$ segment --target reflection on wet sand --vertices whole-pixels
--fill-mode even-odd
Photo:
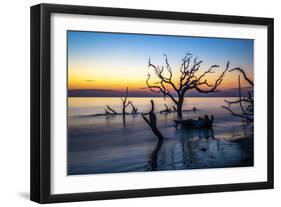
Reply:
[[[156,145],[152,152],[149,160],[148,163],[149,166],[148,171],[154,171],[158,169],[158,156],[160,151],[163,144],[163,140],[161,139],[159,140],[158,140]]]
[[[221,167],[232,167],[253,166],[253,158],[252,139],[244,139],[233,141],[228,141],[220,139],[216,139],[214,135],[214,131],[211,129],[191,130],[187,130],[181,129],[180,131],[176,130],[180,137],[180,141],[175,143],[169,140],[165,140],[161,145],[161,150],[157,149],[158,155],[154,155],[154,158],[159,160],[154,160],[156,166],[161,170],[186,169],[191,169]]]

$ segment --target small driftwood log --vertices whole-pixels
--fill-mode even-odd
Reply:
[[[151,109],[149,113],[144,113],[143,112],[142,117],[149,126],[152,131],[157,137],[157,138],[161,140],[165,138],[163,136],[162,134],[157,127],[157,120],[156,116],[154,112],[154,103],[152,99],[151,101]],[[148,115],[149,117],[149,119],[145,116]]]

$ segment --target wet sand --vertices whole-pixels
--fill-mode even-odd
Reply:
[[[215,118],[213,130],[197,130],[175,129],[173,120],[177,118],[175,113],[168,114],[162,113],[157,113],[158,123],[159,129],[166,138],[161,142],[157,139],[143,120],[140,115],[127,115],[124,121],[120,115],[114,116],[88,116],[90,115],[102,112],[102,106],[109,100],[97,100],[93,98],[79,100],[79,104],[75,103],[70,103],[68,134],[68,174],[73,175],[103,173],[136,172],[168,170],[201,169],[209,168],[238,167],[253,166],[253,125],[246,125],[242,123],[240,119],[232,116],[220,107],[223,103],[223,98],[203,99],[194,98],[189,98],[185,108],[184,117],[192,118],[196,118],[205,114],[214,114]],[[148,109],[150,99],[136,100],[133,101],[137,107],[143,111]],[[163,99],[155,99],[158,112],[161,108]],[[195,112],[191,111],[194,105],[199,109]],[[116,109],[118,106],[118,101],[116,100],[117,105],[112,104]]]

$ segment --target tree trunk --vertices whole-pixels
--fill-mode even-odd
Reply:
[[[149,113],[143,114],[142,115],[142,116],[145,121],[149,126],[154,134],[158,137],[159,140],[163,140],[164,138],[160,131],[158,130],[157,125],[157,118],[154,112],[154,103],[152,99],[151,101],[151,106],[152,104],[151,111]],[[149,119],[145,117],[145,115],[149,115]]]
[[[180,97],[178,102],[177,105],[177,113],[178,119],[182,120],[180,119],[182,119],[182,112],[183,100],[185,100],[181,97]]]

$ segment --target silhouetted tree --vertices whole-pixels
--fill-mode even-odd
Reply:
[[[173,107],[168,107],[166,103],[165,105],[164,103],[165,109],[160,111],[160,113],[170,113],[174,111],[176,111],[174,107],[172,108]]]
[[[159,81],[153,84],[150,84],[149,81],[151,77],[150,73],[148,73],[148,77],[146,81],[147,87],[153,92],[158,93],[162,93],[164,98],[169,97],[173,101],[176,106],[177,114],[179,119],[182,119],[182,108],[186,92],[194,89],[195,90],[201,93],[205,93],[216,92],[218,87],[221,83],[223,79],[225,73],[229,67],[229,61],[227,62],[226,67],[219,77],[217,78],[213,84],[207,82],[206,75],[210,73],[214,73],[214,69],[219,67],[219,65],[213,65],[207,70],[199,75],[198,74],[202,61],[198,61],[197,58],[193,58],[192,54],[188,53],[182,58],[182,63],[180,67],[180,74],[177,81],[175,81],[179,84],[175,84],[173,77],[173,73],[172,69],[169,64],[167,55],[164,55],[165,61],[165,65],[160,67],[152,64],[149,57],[148,67],[152,67],[154,69],[154,73],[159,80]]]
[[[137,114],[138,109],[133,105],[133,102],[128,100],[128,87],[127,87],[125,92],[125,96],[120,98],[122,102],[122,113],[123,116],[124,118],[127,113],[126,114],[126,109],[130,104],[132,108],[132,114]],[[105,110],[105,114],[108,115],[117,115],[121,114],[121,113],[118,113],[108,105],[106,105],[107,108]]]
[[[127,101],[128,93],[128,86],[126,89],[125,96],[123,99],[122,97],[120,98],[122,101],[122,111],[123,117],[126,113],[126,109],[130,104],[128,100]]]
[[[240,117],[242,120],[248,122],[246,123],[250,123],[253,122],[254,118],[254,105],[253,90],[252,90],[248,92],[248,96],[244,97],[242,97],[241,89],[240,76],[239,74],[238,77],[238,91],[239,97],[238,99],[234,101],[230,101],[226,100],[224,101],[229,105],[227,106],[221,106],[226,109],[234,116]],[[237,71],[242,74],[247,83],[252,87],[254,87],[254,85],[253,81],[249,79],[243,69],[239,68],[234,68],[228,72]],[[240,108],[240,112],[236,112],[232,110],[232,105],[236,105],[239,104]]]

